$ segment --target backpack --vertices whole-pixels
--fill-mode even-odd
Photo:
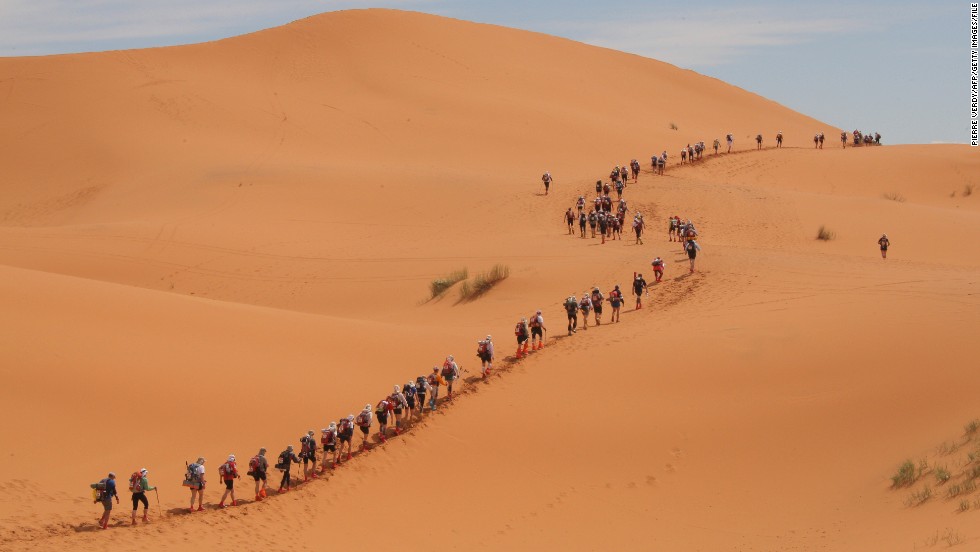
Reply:
[[[103,477],[99,482],[90,484],[90,486],[93,490],[93,498],[96,502],[104,500],[106,498],[105,494],[106,486],[108,479]]]
[[[140,472],[134,472],[131,476],[129,482],[129,490],[134,493],[139,493],[143,492],[142,481],[142,477]]]
[[[577,313],[578,308],[578,304],[573,298],[569,297],[565,302],[564,307],[569,315]]]
[[[416,381],[417,391],[424,393],[427,380],[424,376],[420,376],[415,379],[417,380]]]
[[[348,433],[353,431],[353,424],[351,420],[345,418],[341,420],[339,427],[341,433]]]
[[[541,327],[541,320],[539,316],[535,315],[531,319],[530,323],[531,327]]]
[[[219,466],[218,471],[219,475],[223,478],[229,478],[233,476],[234,471],[229,461]]]
[[[597,304],[601,304],[601,303],[603,299],[601,292],[596,291],[598,292],[593,292],[592,297],[592,301],[594,305]]]
[[[199,488],[200,484],[200,475],[197,471],[199,464],[195,463],[191,463],[187,465],[185,478],[183,486],[191,487],[192,489]]]
[[[478,356],[486,354],[488,351],[488,345],[486,341],[480,341],[478,345]]]
[[[300,439],[301,445],[301,453],[305,455],[305,454],[309,453],[311,448],[313,448],[312,438],[306,436]]]
[[[657,259],[652,262],[652,266],[656,268],[662,268],[664,263],[661,259]]]
[[[367,423],[367,417],[362,410],[361,414],[360,412],[355,419],[355,423],[360,426],[366,425]]]
[[[453,366],[451,363],[444,363],[444,364],[441,370],[441,373],[444,378],[455,376]]]
[[[288,464],[287,463],[290,459],[290,454],[288,450],[287,450],[280,453],[277,460],[277,465],[276,463],[275,468],[281,470],[285,470]]]
[[[261,466],[261,461],[259,456],[255,456],[250,459],[248,466],[249,466],[249,475],[260,472]]]
[[[322,434],[321,443],[327,445],[333,444],[335,441],[335,432],[328,430]]]

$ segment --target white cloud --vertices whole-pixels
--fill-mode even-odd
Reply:
[[[628,19],[592,22],[587,25],[579,23],[568,23],[557,26],[564,33],[572,32],[583,42],[650,57],[684,67],[709,67],[728,63],[756,48],[781,46],[810,42],[829,35],[853,34],[868,29],[865,17],[846,16],[791,17],[785,14],[786,10],[758,7],[735,8],[674,11],[660,10],[655,13],[637,14]]]
[[[254,31],[326,11],[372,6],[375,2],[368,0],[172,0],[165,2],[142,0],[0,0],[0,55],[19,55],[62,52],[66,46],[73,51],[89,48],[99,48],[117,41],[167,42],[176,43],[185,37],[204,35],[214,38]],[[400,4],[397,0],[387,4]]]

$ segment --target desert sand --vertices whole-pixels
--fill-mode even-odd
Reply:
[[[0,60],[0,166],[4,168],[0,201],[0,433],[3,437],[0,550],[265,550],[392,546],[432,550],[903,550],[980,543],[980,493],[968,489],[978,443],[963,427],[978,416],[980,218],[980,156],[957,145],[839,148],[839,129],[727,84],[661,62],[543,35],[407,12],[368,10],[330,13],[245,36],[185,47]],[[242,506],[218,512],[217,466],[231,452],[243,463],[262,445],[271,455],[438,364],[451,353],[467,368],[463,397],[321,480],[261,503],[251,503],[251,481],[239,485]],[[568,237],[561,214],[613,167],[633,158],[645,169],[624,195],[649,221],[644,245]],[[653,287],[645,309],[624,308],[622,321],[565,337],[561,300],[592,286],[625,285],[658,254],[668,262],[665,281]],[[513,324],[540,307],[550,330],[548,346],[523,361],[503,360],[487,383],[476,378],[475,340],[490,332],[501,358],[514,354]],[[462,266],[473,275],[499,262],[510,267],[510,277],[475,301],[459,302],[455,288],[428,302],[428,282]],[[151,494],[152,523],[131,528],[125,478],[143,466],[160,490],[162,513]],[[121,499],[109,531],[97,531],[88,485],[112,470],[120,476]],[[673,214],[696,221],[702,237],[698,272],[689,275],[680,245],[666,241],[666,219]],[[185,514],[184,460],[209,458],[208,513]],[[735,133],[735,152],[681,168],[675,164],[682,145]],[[906,458],[929,466],[914,485],[893,490],[890,478]],[[649,156],[666,149],[671,157],[665,177],[649,174]],[[934,495],[916,507],[906,503],[927,484]],[[893,241],[886,261],[875,243],[883,232]],[[546,197],[538,178],[546,170],[556,178]],[[821,224],[837,235],[828,242],[814,239]],[[813,150],[812,135],[826,132],[825,150]],[[950,482],[935,481],[938,466],[953,472]],[[766,150],[753,152],[756,133],[766,136]],[[771,149],[777,130],[785,133],[784,149]]]

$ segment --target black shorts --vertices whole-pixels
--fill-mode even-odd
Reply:
[[[224,482],[226,489],[231,490],[233,489],[234,483],[234,479],[225,479]]]
[[[515,336],[517,337],[517,343],[520,345],[527,341],[529,337],[526,333],[522,335]]]
[[[888,247],[886,246],[880,246],[881,251],[887,251]]]
[[[581,311],[584,317],[587,317],[589,314],[591,310],[591,308],[582,308]]]
[[[536,336],[538,337],[542,337],[543,333],[542,328],[538,327],[532,327],[531,329],[531,333],[532,337]]]
[[[687,250],[687,252],[689,259],[693,260],[695,259],[697,254],[697,250],[694,248],[692,248]]]
[[[610,303],[611,308],[615,310],[616,309],[620,308],[621,305],[618,303]]]
[[[484,353],[479,355],[479,359],[480,358],[482,362],[489,362],[491,361],[491,357],[488,353]],[[451,383],[451,382],[452,381],[448,382]]]
[[[304,465],[308,464],[310,462],[314,462],[315,464],[316,458],[315,451],[311,451],[302,457]]]
[[[145,492],[141,492],[132,494],[133,511],[137,510],[138,504],[142,502],[145,510],[149,507],[149,503],[147,497],[145,496]]]
[[[394,411],[395,415],[401,415],[403,410],[400,406],[399,408],[395,408]]]
[[[569,321],[576,320],[577,320],[577,313],[568,313],[567,316]]]
[[[601,315],[602,313],[602,307],[603,306],[594,304],[594,305],[593,309],[596,315]]]
[[[260,480],[265,481],[267,478],[266,472],[263,470],[253,470],[252,476],[254,480],[256,482]]]
[[[105,498],[101,501],[105,511],[111,511],[113,506],[112,505],[112,497],[107,497],[109,498]]]
[[[413,397],[406,397],[406,401],[409,409],[414,409],[415,407],[415,400],[416,402],[415,396],[411,396]]]
[[[340,441],[343,443],[344,442],[350,442],[352,438],[353,434],[352,430],[351,432],[340,433],[338,436]]]
[[[323,451],[326,452],[335,452],[336,448],[336,444],[323,444]]]
[[[360,429],[365,436],[369,434],[370,430],[370,426],[359,426]]]
[[[386,425],[388,420],[387,412],[383,414],[376,414],[376,417],[380,425]]]

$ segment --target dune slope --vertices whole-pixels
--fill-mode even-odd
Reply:
[[[0,500],[4,548],[186,549],[191,532],[195,547],[261,549],[314,542],[375,547],[411,532],[429,549],[636,548],[638,542],[676,550],[892,549],[925,545],[935,533],[976,541],[976,512],[955,513],[960,500],[936,485],[936,497],[914,510],[902,504],[910,489],[890,490],[888,478],[906,457],[953,463],[932,448],[949,439],[976,448],[959,430],[975,412],[978,249],[972,239],[938,239],[923,227],[961,238],[979,234],[977,156],[956,146],[812,150],[812,133],[840,131],[737,88],[659,62],[542,35],[404,12],[368,10],[327,14],[247,36],[178,48],[2,60],[0,161],[9,174],[0,203],[0,292],[4,301],[2,432],[12,452],[0,464],[11,477]],[[247,458],[261,445],[273,452],[431,368],[448,353],[464,360],[466,396],[329,477],[269,502],[195,516],[182,515],[181,461],[205,455],[212,478],[224,454]],[[673,156],[666,177],[644,173],[625,195],[651,224],[644,245],[565,236],[560,214],[617,164],[666,150]],[[621,322],[565,336],[560,300],[593,285],[624,285],[656,255],[668,259],[668,273],[639,312],[626,308]],[[97,533],[86,485],[111,469],[125,475],[144,465],[161,488],[162,514],[151,526]],[[503,358],[513,351],[512,325],[538,307],[546,311],[550,345],[521,363],[507,360],[487,383],[474,378],[473,341],[490,331]],[[463,265],[473,274],[499,262],[510,266],[512,276],[477,301],[426,300],[428,281]],[[666,217],[675,213],[698,222],[704,248],[698,272],[688,275],[679,245],[665,240]],[[737,151],[686,168],[673,165],[680,146],[735,133]],[[751,135],[787,135],[783,150],[749,151]],[[874,243],[884,230],[895,244],[885,262]],[[557,178],[551,194],[542,196],[538,176],[547,169]],[[822,223],[838,233],[829,243],[813,239]]]

